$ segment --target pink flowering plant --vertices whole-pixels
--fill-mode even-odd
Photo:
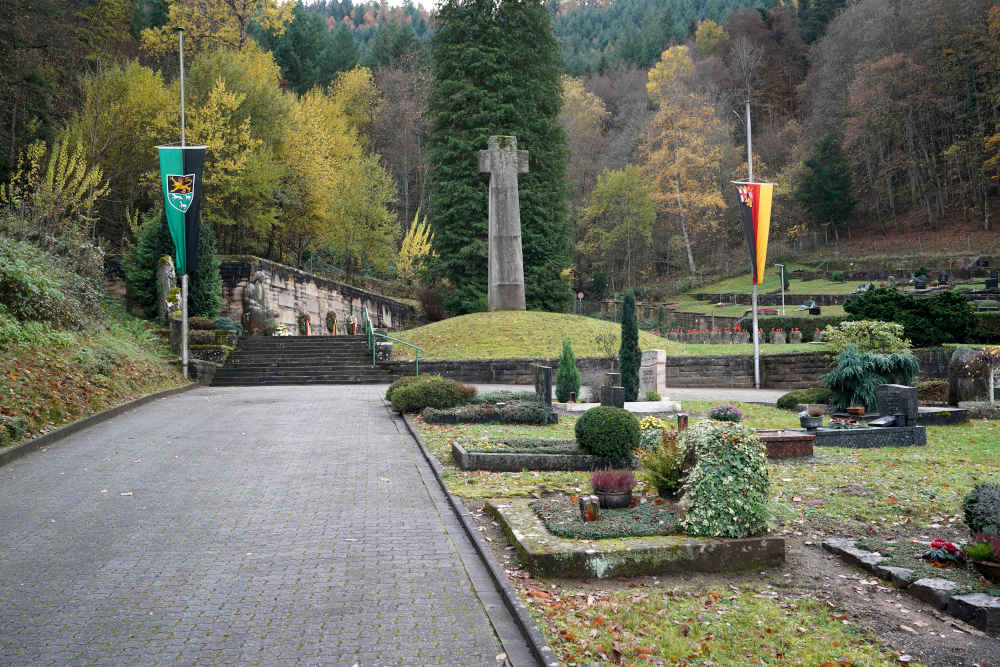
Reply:
[[[741,422],[745,415],[737,408],[730,404],[720,404],[710,409],[708,414],[709,418],[717,421],[734,422]]]

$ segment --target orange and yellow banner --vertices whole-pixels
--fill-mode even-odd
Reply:
[[[738,190],[744,230],[750,253],[753,285],[760,284],[764,279],[774,183],[758,183],[734,182]]]

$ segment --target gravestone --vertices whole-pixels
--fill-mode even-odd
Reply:
[[[1000,274],[995,271],[991,271],[990,277],[985,281],[985,290],[998,290],[998,282],[1000,282]]]
[[[609,406],[613,407],[624,408],[624,388],[621,384],[621,374],[616,372],[607,373],[607,382],[600,390],[600,401],[602,406]]]
[[[487,150],[478,151],[478,172],[490,174],[488,229],[488,310],[526,310],[520,215],[518,192],[518,173],[528,173],[528,151],[517,150],[517,141],[515,136],[490,136]]]
[[[666,350],[647,350],[642,352],[640,371],[640,384],[639,388],[640,396],[644,397],[649,391],[653,391],[662,396],[666,390]]]
[[[885,384],[877,387],[877,401],[879,413],[883,417],[896,416],[895,426],[917,426],[919,401],[918,403],[917,391],[915,387],[892,384]]]
[[[552,411],[552,393],[553,371],[552,367],[540,365],[534,365],[535,377],[535,391],[536,397],[540,404],[550,412]]]
[[[952,354],[948,367],[948,403],[953,406],[957,406],[962,401],[970,401],[983,400],[987,395],[988,391],[985,377],[972,378],[965,369],[965,365],[977,352],[970,347],[959,347]]]

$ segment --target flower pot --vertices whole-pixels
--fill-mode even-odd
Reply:
[[[973,561],[973,564],[977,571],[985,578],[995,583],[1000,583],[1000,562],[988,561]]]
[[[600,507],[605,509],[622,508],[628,507],[631,503],[632,497],[631,491],[612,493],[603,492],[599,491],[595,491],[599,501]]]
[[[863,406],[851,406],[846,408],[846,412],[853,417],[860,417],[864,415],[866,408]]]
[[[826,404],[808,404],[806,410],[809,416],[814,417],[819,417],[825,414],[826,410]]]

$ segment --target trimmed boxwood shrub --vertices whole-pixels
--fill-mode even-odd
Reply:
[[[640,436],[640,427],[638,419],[625,409],[608,406],[600,406],[586,411],[578,420],[575,426],[575,436],[582,449],[591,454],[615,460],[624,460],[630,457],[632,449],[638,447]]]
[[[391,402],[394,392],[398,389],[418,381],[423,377],[430,377],[428,376],[404,376],[392,383],[388,388],[386,392],[385,399]]]
[[[799,404],[817,404],[821,403],[825,404],[829,403],[832,393],[830,389],[823,387],[815,387],[790,391],[779,398],[776,403],[777,407],[782,409],[795,410]]]
[[[681,437],[681,445],[685,451],[693,451],[696,462],[689,472],[682,489],[681,505],[686,513],[682,523],[687,533],[693,536],[739,538],[766,533],[769,518],[768,505],[770,487],[767,469],[766,449],[752,429],[737,423],[706,420],[697,422],[684,431]]]
[[[495,423],[543,425],[556,422],[557,416],[537,402],[518,402],[501,405],[491,404],[466,405],[441,409],[427,407],[420,414],[425,422],[450,424],[463,423]]]
[[[400,413],[409,412],[418,412],[426,407],[443,408],[452,407],[459,404],[463,401],[463,394],[462,389],[458,382],[441,377],[442,376],[420,376],[412,381],[394,389],[390,387],[390,401],[392,409]]]
[[[847,316],[826,316],[822,316],[783,317],[777,316],[758,317],[758,326],[765,331],[769,331],[773,329],[780,329],[790,333],[793,329],[798,329],[802,334],[804,342],[813,342],[816,329],[822,332],[829,325],[836,326],[847,318]],[[746,317],[740,319],[740,326],[746,330],[752,331],[752,317]]]
[[[971,533],[985,533],[991,535],[1000,535],[1000,485],[992,483],[980,483],[967,494],[963,501],[964,520]]]

